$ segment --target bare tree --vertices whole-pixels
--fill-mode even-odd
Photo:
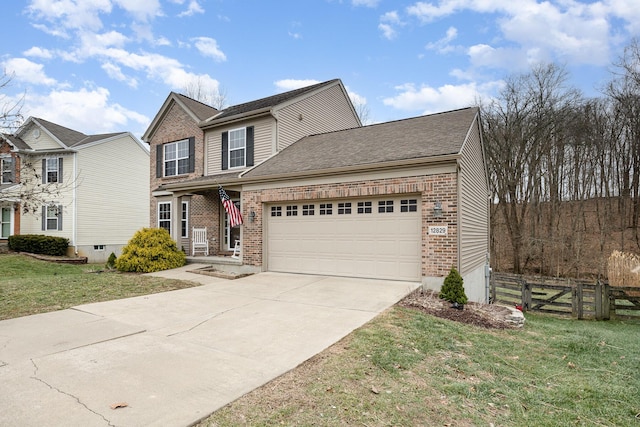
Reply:
[[[1,76],[0,74],[0,103],[1,107],[0,114],[0,128],[4,132],[11,132],[18,128],[22,123],[24,119],[22,113],[21,113],[24,102],[24,94],[16,100],[9,99],[5,92],[8,87],[10,87],[14,74],[9,74],[4,69]]]
[[[225,109],[228,105],[228,97],[226,89],[220,86],[214,87],[208,86],[201,76],[197,76],[185,84],[183,91],[184,95],[220,110]]]

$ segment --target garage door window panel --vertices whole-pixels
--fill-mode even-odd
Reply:
[[[394,204],[393,200],[387,200],[383,201],[379,201],[378,204],[378,213],[393,213],[394,209]]]
[[[287,206],[286,207],[286,216],[297,216],[298,214],[298,206],[296,205],[289,205]]]
[[[332,203],[329,203],[325,204],[320,204],[319,211],[320,215],[332,215]]]
[[[338,214],[340,215],[351,214],[351,210],[352,210],[350,202],[346,202],[342,203],[338,203]]]
[[[372,202],[358,202],[357,206],[357,213],[360,214],[371,214],[372,212]]]
[[[315,205],[311,204],[312,205],[303,205],[302,208],[302,215],[305,216],[313,216],[315,212]]]
[[[274,217],[281,217],[282,215],[282,207],[278,206],[272,206],[271,209],[271,216]]]
[[[403,199],[402,201],[401,199],[401,204],[400,208],[401,212],[417,212],[417,199]]]

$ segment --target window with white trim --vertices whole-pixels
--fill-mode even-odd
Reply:
[[[164,176],[175,176],[189,173],[189,140],[185,139],[180,141],[164,144]]]
[[[357,213],[360,214],[368,214],[372,213],[372,203],[371,201],[367,201],[365,202],[358,202],[357,207]]]
[[[14,159],[11,157],[5,157],[0,159],[1,165],[0,164],[1,170],[1,174],[0,183],[5,184],[14,183],[15,179],[14,168]]]
[[[405,200],[401,200],[401,204],[400,208],[401,212],[417,212],[417,199],[407,199]]]
[[[11,226],[12,212],[12,208],[8,207],[4,207],[0,209],[0,238],[7,239],[12,233]]]
[[[167,230],[171,235],[171,202],[158,202],[158,228],[163,228]]]
[[[183,201],[181,205],[182,206],[181,215],[181,237],[186,238],[188,238],[188,202],[184,201]]]
[[[319,209],[319,214],[322,215],[332,215],[332,203],[327,203],[325,204],[320,204]]]
[[[387,200],[385,201],[379,201],[378,204],[378,212],[381,213],[393,213],[393,200]]]
[[[229,158],[229,168],[245,167],[246,163],[246,128],[241,128],[239,129],[230,130],[228,135],[229,141],[229,150],[228,154]]]
[[[51,204],[53,205],[47,205],[44,210],[45,216],[44,223],[45,225],[44,230],[61,230],[62,213],[62,209],[60,205]]]
[[[347,214],[351,214],[351,202],[340,202],[342,203],[338,203],[338,214],[340,215]]]
[[[55,183],[59,182],[59,158],[46,158],[46,169],[45,173],[47,183]]]

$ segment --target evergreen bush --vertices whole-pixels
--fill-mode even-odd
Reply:
[[[66,238],[51,236],[28,234],[21,235],[13,235],[8,237],[8,246],[12,251],[55,256],[65,256],[69,245],[69,240]]]
[[[444,299],[452,303],[456,303],[462,305],[466,304],[468,299],[465,293],[463,283],[463,279],[456,269],[452,267],[447,277],[445,278],[444,283],[439,294],[439,298]]]
[[[117,259],[117,258],[114,252],[111,252],[110,256],[109,256],[106,264],[106,268],[109,269],[114,269],[115,267],[115,263]]]
[[[165,229],[161,228],[143,228],[135,233],[135,234],[123,249],[121,255],[116,259],[115,264],[116,268],[120,271],[127,272],[138,272],[145,273],[158,271],[180,267],[186,264],[186,254],[179,250],[176,243]]]

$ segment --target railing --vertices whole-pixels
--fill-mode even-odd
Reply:
[[[558,279],[543,277],[527,277],[519,275],[500,273],[492,273],[490,285],[491,301],[516,306],[524,311],[535,311],[574,317],[579,319],[592,318],[603,320],[614,318],[627,318],[640,320],[640,288],[634,287],[612,287],[600,280],[593,282],[571,279]]]

